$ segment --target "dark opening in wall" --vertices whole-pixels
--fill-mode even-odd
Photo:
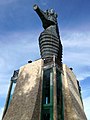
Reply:
[[[53,78],[52,76],[53,72],[53,69],[51,68],[49,69],[45,69],[43,73],[43,84],[42,99],[42,103],[41,116],[41,120],[53,120],[53,86],[52,88],[53,84],[52,82]]]
[[[49,69],[45,71],[44,70],[44,74],[43,78],[44,76],[43,85],[43,96],[44,94],[43,99],[43,104],[49,104],[50,102],[50,69]]]
[[[43,113],[43,118],[42,116],[43,120],[50,120],[50,112],[47,108],[47,110],[44,110]]]

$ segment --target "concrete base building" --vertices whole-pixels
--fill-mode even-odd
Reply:
[[[6,105],[4,110],[3,119],[4,120],[87,120],[87,119],[84,112],[83,104],[81,96],[79,83],[76,78],[71,68],[68,68],[67,65],[63,64],[62,63],[62,68],[59,66],[58,65],[55,60],[55,57],[53,57],[53,61],[48,64],[45,63],[45,60],[40,59],[33,62],[25,65],[20,68],[18,75],[14,73],[13,78],[12,76],[11,81],[13,81],[13,83],[9,90],[9,93],[7,99]],[[16,83],[15,81],[16,79]]]

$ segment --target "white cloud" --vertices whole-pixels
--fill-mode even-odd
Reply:
[[[3,107],[1,108],[0,106],[0,120],[2,119],[3,112],[4,108]]]
[[[90,58],[89,60],[90,56],[90,32],[86,31],[88,32],[81,32],[83,31],[79,32],[67,31],[63,31],[62,34],[62,41],[64,48],[63,54],[64,53],[63,57],[64,59],[63,58],[64,63],[65,63],[71,67],[73,67],[78,79],[81,80],[87,77],[88,76],[90,76],[90,71],[86,71],[83,69],[81,73],[81,69],[85,66],[90,66]]]
[[[7,84],[7,82],[5,83],[1,83],[0,81],[0,96],[5,97],[7,96],[9,85],[9,79]]]
[[[90,43],[90,32],[86,31],[88,32],[81,32],[83,31],[79,32],[74,32],[72,31],[68,32],[70,31],[65,31],[65,34],[64,32],[62,38],[63,36],[63,43],[65,46],[66,47],[78,47],[82,48],[80,47],[86,48],[84,47],[89,47],[89,44],[87,43]]]
[[[1,67],[1,71],[8,71],[4,69],[6,67],[9,71],[13,65],[13,67],[14,67],[24,60],[25,60],[28,59],[26,60],[33,59],[33,61],[36,57],[37,56],[39,57],[38,45],[38,41],[37,36],[38,36],[38,32],[36,33],[23,32],[21,33],[11,33],[11,34],[9,33],[4,36],[0,36],[1,41],[0,42],[0,59],[1,63],[2,63],[0,67]],[[38,52],[38,56],[37,54]],[[23,60],[21,60],[22,58]]]
[[[5,73],[3,74],[10,72],[10,70],[12,70],[18,67],[20,67],[21,64],[24,64],[24,62],[26,63],[27,61],[31,59],[32,60],[37,59],[35,58],[39,57],[38,39],[37,37],[39,33],[38,32],[38,31],[30,33],[31,31],[29,32],[23,32],[17,33],[19,32],[13,33],[8,33],[3,36],[0,36],[0,64],[1,62],[0,66],[1,70],[0,68],[0,73]]]
[[[83,100],[84,105],[84,109],[88,120],[90,120],[90,97],[86,98]]]

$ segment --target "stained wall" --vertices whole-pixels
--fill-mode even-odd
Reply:
[[[71,69],[68,68],[67,65],[63,64],[62,75],[63,92],[64,106],[64,120],[87,120],[86,116],[84,112],[84,109],[82,101],[80,97],[80,95],[79,91],[76,77]]]
[[[40,105],[41,101],[41,93],[42,95],[41,91],[42,87],[41,89],[42,84],[41,77],[42,61],[41,59],[34,62],[30,63],[29,63],[21,67],[19,73],[19,77],[17,81],[16,87],[14,92],[13,97],[10,104],[8,109],[3,120],[40,120],[40,113],[41,103]]]

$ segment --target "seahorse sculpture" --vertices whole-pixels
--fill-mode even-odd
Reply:
[[[45,12],[40,9],[37,5],[34,5],[33,7],[36,12],[40,18],[42,22],[44,30],[40,35],[39,38],[39,44],[41,56],[43,59],[49,59],[53,57],[54,54],[56,58],[57,59],[60,61],[61,64],[62,58],[62,45],[60,39],[57,20],[57,15],[53,9],[47,10]]]

